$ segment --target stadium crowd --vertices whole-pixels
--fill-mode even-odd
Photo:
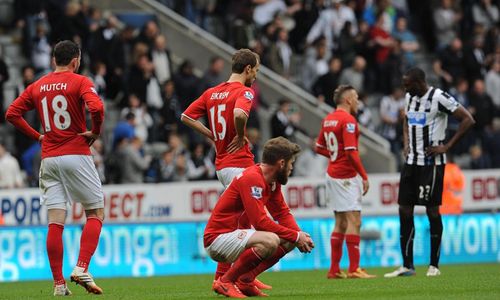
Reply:
[[[445,90],[471,112],[477,121],[474,130],[453,149],[453,155],[463,168],[500,168],[500,55],[499,8],[494,1],[437,1],[373,0],[240,0],[201,0],[193,1],[158,0],[162,3],[236,48],[250,48],[260,55],[263,64],[316,96],[319,101],[334,106],[332,94],[337,84],[350,84],[357,89],[364,104],[358,117],[360,123],[389,140],[396,157],[401,158],[404,93],[401,87],[401,77],[405,70],[417,64],[430,63],[425,51],[435,53],[431,65],[439,87]],[[22,52],[28,63],[22,68],[16,94],[20,94],[29,84],[51,70],[51,50],[55,42],[66,38],[78,42],[82,48],[82,72],[90,77],[106,106],[106,130],[101,139],[93,145],[94,160],[103,183],[129,183],[203,180],[216,178],[211,144],[180,123],[180,114],[207,88],[225,80],[228,74],[223,74],[224,60],[219,57],[211,58],[209,67],[200,78],[194,74],[195,66],[187,59],[177,67],[171,59],[168,36],[163,35],[154,20],[147,21],[141,29],[124,24],[114,15],[91,6],[85,1],[38,0],[34,1],[15,1],[13,22],[4,27],[9,33],[19,33]],[[3,138],[0,148],[0,188],[38,185],[39,145],[11,129],[12,138]],[[287,99],[281,99],[271,122],[272,136],[292,137],[295,130],[300,130],[301,112]],[[262,107],[269,109],[256,80],[253,88],[256,94],[248,126],[248,135],[258,162],[261,130],[257,114]],[[298,164],[310,167],[311,171],[298,173],[315,175],[314,168],[327,162],[310,148],[300,157]],[[0,86],[9,79],[8,69],[0,54]],[[27,119],[34,128],[40,127],[36,115],[28,115]],[[450,118],[449,131],[457,130],[458,123]],[[2,114],[0,126],[7,127]]]

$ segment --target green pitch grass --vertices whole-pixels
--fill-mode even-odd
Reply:
[[[326,280],[326,270],[314,271],[268,272],[258,277],[263,281],[274,286],[273,290],[269,291],[270,298],[293,299],[413,299],[500,299],[500,264],[478,264],[476,265],[445,265],[441,267],[442,276],[428,279],[425,275],[426,267],[417,267],[417,276],[411,277],[389,278],[383,278],[383,274],[394,269],[383,268],[369,269],[370,273],[378,275],[376,279],[358,279]],[[142,278],[96,279],[96,282],[104,289],[104,294],[97,299],[132,299],[136,300],[149,299],[225,299],[211,291],[212,275],[191,275],[181,276]],[[34,282],[8,283],[0,283],[0,299],[53,299],[51,281],[36,281]],[[80,287],[73,284],[69,286],[73,294],[72,299],[89,299],[89,295]]]

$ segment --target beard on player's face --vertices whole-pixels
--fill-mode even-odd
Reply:
[[[287,182],[289,177],[289,170],[286,166],[286,163],[285,166],[280,169],[277,174],[276,178],[277,182],[281,184],[282,185],[286,185]]]

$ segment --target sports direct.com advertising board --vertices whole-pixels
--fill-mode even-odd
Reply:
[[[206,254],[203,248],[202,237],[206,221],[222,190],[220,182],[214,181],[149,185],[123,185],[105,186],[105,221],[98,248],[92,262],[90,271],[96,276],[108,277],[119,276],[145,276],[178,274],[207,273],[215,271],[215,264]],[[451,263],[500,262],[500,216],[495,213],[479,213],[473,212],[500,209],[500,169],[484,172],[465,172],[464,210],[472,213],[443,217],[444,230],[441,253],[442,264]],[[38,189],[0,191],[0,207],[6,226],[0,228],[0,281],[50,279],[50,268],[45,254],[46,222],[46,209],[40,206]],[[399,242],[399,221],[397,214],[398,174],[372,174],[370,178],[370,190],[363,200],[363,217],[362,232],[369,232],[361,242],[361,265],[368,267],[401,265]],[[330,261],[330,233],[334,226],[333,215],[325,195],[324,179],[292,178],[284,189],[285,197],[301,228],[311,234],[317,246],[311,254],[305,255],[295,250],[273,268],[283,270],[328,268]],[[84,213],[79,203],[68,207],[68,218],[63,237],[65,257],[64,272],[69,273],[77,260],[81,229],[84,219]],[[429,224],[422,210],[418,210],[415,220],[416,230],[414,255],[416,264],[428,264],[430,247],[429,240]],[[347,259],[340,262],[343,267],[347,266]]]

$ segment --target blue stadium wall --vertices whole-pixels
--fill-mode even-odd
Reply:
[[[217,265],[206,255],[201,241],[205,222],[181,222],[176,223],[122,224],[107,224],[103,228],[98,249],[92,261],[90,271],[96,277],[133,277],[181,274],[213,273]],[[500,214],[465,214],[458,216],[443,216],[444,231],[441,249],[441,264],[500,262]],[[0,228],[0,281],[37,280],[51,278],[50,268],[45,251],[46,226],[14,226]],[[399,220],[397,216],[365,216],[363,220],[362,230],[381,232],[380,240],[363,240],[360,246],[361,254],[361,266],[366,267],[397,266],[401,264],[401,256],[399,246]],[[302,254],[296,250],[289,254],[272,269],[277,270],[304,270],[328,268],[330,255],[330,233],[334,224],[332,219],[300,219],[299,224],[304,231],[311,233],[317,247],[309,254]],[[426,216],[418,215],[415,219],[416,231],[414,252],[416,265],[428,265],[430,248],[429,227]],[[66,225],[64,233],[64,274],[68,276],[77,259],[81,230],[80,225]],[[348,261],[345,255],[341,263],[341,267],[347,267]]]

